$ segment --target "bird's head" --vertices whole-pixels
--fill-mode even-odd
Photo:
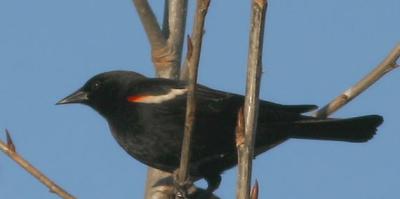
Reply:
[[[65,104],[78,103],[87,105],[93,108],[102,114],[106,114],[110,110],[114,109],[125,89],[126,89],[137,81],[141,80],[146,78],[146,77],[138,73],[127,71],[111,71],[103,73],[97,75],[88,80],[82,87],[68,96],[56,103],[58,105]]]

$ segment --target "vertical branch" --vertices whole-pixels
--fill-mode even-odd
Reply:
[[[153,12],[147,0],[133,0],[133,2],[137,11],[150,43],[152,51],[152,60],[158,76],[160,77],[177,79],[179,76],[179,69],[181,61],[182,48],[186,21],[187,0],[168,0],[166,3],[163,26],[163,30],[162,31]]]
[[[63,188],[59,186],[40,171],[32,165],[19,154],[16,152],[15,147],[11,138],[8,131],[6,129],[7,140],[7,144],[0,140],[0,149],[25,170],[28,172],[43,184],[48,187],[51,192],[56,194],[60,197],[66,199],[74,199],[75,197],[70,194],[63,189]]]
[[[165,45],[152,51],[153,62],[159,77],[178,79],[181,61],[183,42],[184,44],[184,36],[186,24],[187,8],[188,0],[166,0],[165,4],[163,26],[162,32],[167,41]],[[172,193],[172,191],[167,190],[172,187],[164,186],[153,186],[162,179],[168,179],[170,182],[166,184],[172,184],[171,174],[160,170],[149,167],[148,172],[146,185],[145,198],[160,199],[165,199],[169,198],[168,193]]]
[[[151,8],[146,0],[133,0],[134,3],[144,27],[152,49],[152,60],[156,70],[158,77],[178,79],[179,75],[184,37],[186,22],[188,0],[166,0],[164,10],[164,18],[161,31]],[[169,199],[172,192],[171,187],[172,181],[171,174],[149,167],[148,172],[146,185],[145,198],[150,199]],[[162,185],[157,185],[160,181],[164,181]],[[197,191],[202,191],[194,187]]]
[[[133,2],[137,11],[148,38],[151,45],[152,49],[156,49],[163,48],[166,44],[166,39],[163,34],[160,28],[156,18],[147,0],[133,0]]]
[[[165,38],[168,38],[169,36],[169,10],[170,0],[165,0],[164,7],[164,11],[162,12],[164,12],[162,28],[162,32]]]
[[[188,36],[188,47],[187,60],[189,72],[188,87],[187,101],[186,108],[187,106],[186,112],[184,136],[182,144],[180,163],[179,171],[178,176],[178,184],[183,184],[188,178],[189,171],[190,151],[190,147],[191,137],[194,127],[195,116],[196,108],[196,102],[195,93],[197,81],[197,74],[201,51],[201,47],[204,27],[205,19],[207,12],[209,6],[210,0],[197,0],[196,14],[194,24],[192,35],[192,39]]]
[[[168,8],[169,12],[168,21],[168,27],[169,29],[167,39],[168,37],[167,44],[170,49],[174,49],[171,51],[174,55],[173,56],[175,60],[173,61],[171,69],[169,73],[171,77],[175,79],[179,79],[181,61],[184,38],[185,33],[186,21],[188,1],[186,0],[168,0]]]
[[[146,186],[145,191],[145,199],[170,199],[170,196],[173,192],[172,187],[173,181],[170,173],[166,172],[150,167],[148,167],[147,176]],[[163,184],[157,185],[161,180],[165,180]]]
[[[247,78],[245,102],[243,110],[244,112],[244,136],[245,138],[243,143],[238,145],[238,172],[237,195],[237,199],[249,199],[250,195],[250,187],[252,163],[254,147],[254,143],[257,124],[259,97],[259,91],[262,68],[262,60],[263,40],[266,9],[267,9],[267,0],[252,0],[252,14],[249,47],[248,63]]]
[[[396,62],[400,56],[400,44],[398,44],[382,62],[372,71],[357,83],[353,86],[348,89],[344,92],[322,108],[318,110],[315,114],[316,117],[325,118],[336,111],[356,97],[368,88],[377,81],[383,76],[394,69],[399,66]]]

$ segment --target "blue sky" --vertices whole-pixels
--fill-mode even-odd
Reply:
[[[152,68],[147,40],[131,1],[82,0],[60,1],[56,0],[20,1],[0,1],[0,129],[9,128],[18,150],[23,156],[66,189],[79,198],[142,198],[146,172],[146,167],[126,154],[114,141],[103,118],[86,106],[54,106],[55,102],[76,89],[92,76],[101,72],[119,69],[132,70],[151,76],[155,73]],[[276,102],[288,104],[312,103],[322,106],[362,77],[379,63],[400,40],[400,0],[338,0],[334,1],[320,0],[271,0],[267,16],[264,51],[264,70],[261,93],[262,98]],[[400,126],[398,120],[400,71],[393,71],[352,102],[335,114],[334,117],[348,117],[366,114],[380,114],[386,118],[374,139],[364,144],[291,140],[258,157],[255,161],[254,174],[260,184],[262,198],[288,199],[293,198],[350,198],[354,199],[399,198],[400,169]],[[199,82],[215,88],[237,93],[244,93],[250,10],[249,1],[227,1],[213,0],[207,18],[199,78]],[[48,190],[4,155],[0,153],[0,195],[4,198],[14,199],[37,198],[56,198]],[[235,198],[236,170],[232,169],[223,174],[222,186],[216,193],[223,198]],[[152,4],[159,15],[162,10],[162,4],[154,0]],[[193,21],[190,14],[188,29]],[[190,12],[195,8],[192,1]]]

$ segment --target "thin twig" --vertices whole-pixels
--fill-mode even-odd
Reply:
[[[398,44],[384,60],[372,71],[352,87],[348,89],[329,103],[322,108],[318,110],[315,114],[316,117],[325,118],[329,115],[333,113],[346,104],[356,97],[368,88],[377,81],[383,76],[394,69],[399,66],[396,62],[400,56],[400,44]]]
[[[191,73],[190,78],[188,82],[188,88],[185,120],[184,133],[181,150],[180,163],[177,181],[177,183],[182,185],[187,181],[188,177],[190,164],[189,165],[190,155],[190,147],[192,134],[194,127],[196,107],[196,101],[195,94],[197,78],[197,69],[198,65],[191,65],[191,70],[190,68]],[[190,60],[193,54],[193,44],[191,38],[188,36],[187,42],[188,46],[187,59]],[[180,198],[177,195],[176,198]]]
[[[50,191],[65,199],[73,199],[76,198],[67,192],[62,188],[56,184],[36,168],[32,165],[15,151],[15,147],[11,138],[8,131],[6,130],[8,144],[7,144],[0,140],[0,149],[19,165],[37,179],[43,184],[48,187]]]
[[[254,148],[254,144],[258,114],[259,94],[262,66],[262,57],[265,16],[267,8],[267,0],[252,0],[252,14],[249,47],[248,64],[247,75],[246,94],[244,107],[245,133],[244,132],[245,138],[244,144],[237,146],[238,154],[238,172],[237,195],[237,199],[249,199],[250,195],[250,187],[252,163]]]
[[[196,108],[196,102],[195,93],[197,81],[197,74],[201,51],[202,38],[203,34],[205,18],[209,6],[210,0],[198,0],[197,2],[196,13],[192,35],[192,38],[188,37],[188,49],[187,60],[189,71],[188,90],[187,97],[185,127],[181,153],[180,164],[178,176],[178,184],[184,184],[185,181],[187,181],[189,172],[190,148],[191,138],[194,127],[195,116]]]

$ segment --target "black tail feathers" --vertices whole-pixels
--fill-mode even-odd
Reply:
[[[366,115],[368,116],[363,116],[345,119],[311,119],[301,120],[294,123],[294,128],[290,132],[290,137],[296,138],[307,139],[330,140],[340,141],[357,142],[366,142],[374,136],[378,126],[383,122],[383,117],[378,115]]]

